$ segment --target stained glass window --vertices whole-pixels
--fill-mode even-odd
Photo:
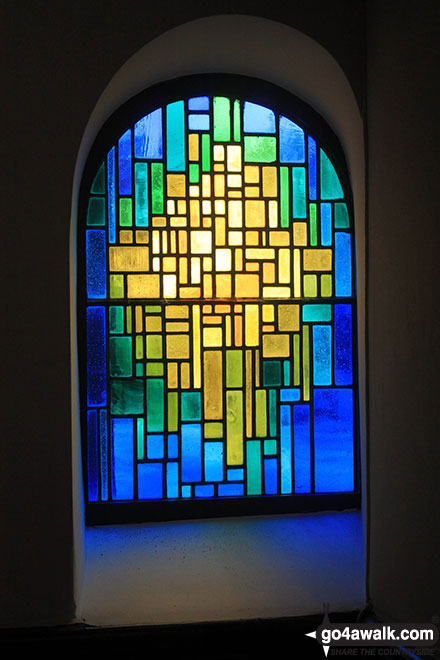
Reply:
[[[180,98],[162,99],[147,111],[138,102],[131,117],[107,145],[101,140],[94,168],[85,188],[80,243],[83,247],[79,316],[82,324],[82,409],[85,487],[88,511],[135,506],[146,519],[166,510],[166,517],[179,517],[184,505],[195,515],[271,510],[271,504],[283,502],[284,510],[322,507],[322,495],[357,495],[356,386],[354,276],[351,200],[346,173],[335,163],[320,124],[315,131],[309,114],[298,118],[288,104],[262,103],[254,85],[248,94],[225,93],[225,83],[217,94],[212,81],[206,93],[182,94]]]

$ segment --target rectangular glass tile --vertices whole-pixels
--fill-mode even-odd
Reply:
[[[281,455],[280,459],[281,481],[281,494],[292,493],[292,413],[290,405],[280,405],[280,447]]]
[[[223,442],[206,442],[204,445],[204,456],[205,478],[206,481],[223,481]]]
[[[162,463],[155,462],[153,463],[138,463],[138,495],[139,499],[163,499],[163,467]]]
[[[146,386],[147,432],[160,432],[164,431],[164,383],[163,379],[157,378],[146,378]]]
[[[335,232],[335,295],[338,297],[350,297],[352,293],[351,242],[350,234],[342,232]]]
[[[98,463],[99,459],[98,450],[97,419],[97,410],[89,410],[87,413],[87,464],[88,486],[88,500],[91,502],[98,501],[99,497],[99,472]]]
[[[278,460],[275,458],[264,458],[264,491],[266,495],[272,495],[278,493],[277,474],[277,468]]]
[[[219,142],[229,141],[231,138],[231,118],[230,99],[223,97],[214,97],[213,106],[214,118],[213,123],[214,137],[214,141]]]
[[[160,159],[163,157],[162,119],[162,109],[158,108],[141,119],[135,124],[134,131],[134,140],[135,158]]]
[[[111,476],[112,496],[112,500],[132,500],[134,496],[134,478],[133,471],[134,467],[133,450],[133,418],[116,418],[111,420],[111,466],[112,472]]]
[[[116,195],[115,186],[115,146],[109,152],[107,158],[107,181],[108,215],[108,239],[110,243],[114,243],[116,236],[116,210],[115,193]]]
[[[305,168],[301,167],[294,167],[292,170],[292,210],[294,218],[307,218],[306,195],[306,183]]]
[[[135,163],[135,222],[136,226],[144,227],[148,226],[148,167],[147,163]]]
[[[332,355],[331,348],[332,341],[331,332],[331,326],[325,326],[315,325],[313,328],[313,384],[319,386],[332,384],[332,366],[331,359]]]
[[[293,410],[294,428],[294,475],[295,493],[309,493],[311,490],[311,457],[310,434],[310,409],[309,405],[295,405]]]
[[[106,297],[106,281],[107,277],[106,254],[106,239],[104,230],[86,230],[86,278],[87,294],[89,298],[102,299]]]
[[[283,116],[280,116],[279,123],[280,160],[280,162],[287,163],[301,163],[305,162],[305,144],[304,131],[295,123]]]
[[[351,305],[336,304],[334,308],[335,320],[335,336],[334,340],[335,348],[335,385],[351,385],[353,381],[352,348],[352,312]]]
[[[119,195],[131,195],[132,191],[132,158],[131,135],[131,130],[127,130],[118,141],[118,161],[119,175],[118,179],[119,183]]]
[[[247,441],[246,446],[247,470],[247,495],[260,495],[262,491],[262,470],[261,447],[261,441]]]
[[[200,482],[202,474],[202,453],[201,430],[201,424],[189,423],[184,423],[181,428],[181,476],[183,482]]]
[[[87,401],[89,406],[105,406],[107,398],[106,395],[106,330],[105,307],[88,307],[86,312],[87,354]]]

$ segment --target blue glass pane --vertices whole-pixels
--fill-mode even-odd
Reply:
[[[178,498],[179,494],[178,481],[178,462],[168,462],[166,468],[166,478],[167,498]]]
[[[148,434],[147,437],[147,459],[159,459],[164,457],[164,436],[160,434]]]
[[[342,232],[335,232],[335,293],[337,297],[350,297],[352,294],[351,239],[350,234]]]
[[[196,485],[195,488],[195,496],[198,497],[213,497],[214,493],[214,486],[209,484],[210,485]]]
[[[316,141],[310,136],[308,136],[308,147],[309,181],[309,196],[310,200],[316,200],[317,194],[317,171],[316,148]]]
[[[234,484],[232,483],[230,484],[219,484],[218,489],[218,494],[220,497],[235,496],[243,496],[244,492],[244,486],[238,483]]]
[[[279,134],[280,156],[280,161],[284,163],[305,163],[305,144],[304,131],[295,123],[283,116],[281,116],[279,122]]]
[[[278,492],[277,479],[277,462],[278,462],[276,458],[272,458],[268,459],[264,459],[264,487],[266,495],[276,494]]]
[[[107,290],[106,243],[105,230],[86,230],[86,274],[87,294],[89,298],[102,299],[106,297]]]
[[[331,371],[331,358],[332,354],[331,349],[331,326],[321,326],[317,325],[313,327],[313,381],[314,385],[330,385],[332,376]]]
[[[341,305],[337,304],[334,309],[335,321],[335,385],[351,385],[353,377],[352,370],[352,314],[351,305]]]
[[[118,145],[119,178],[119,193],[122,195],[131,195],[132,189],[132,159],[131,136],[131,130],[128,130],[120,139]]]
[[[98,453],[97,430],[97,410],[93,410],[87,412],[87,459],[88,481],[88,497],[89,501],[97,501],[98,499],[99,486],[98,467]]]
[[[182,424],[181,433],[181,447],[182,457],[181,462],[182,482],[196,482],[201,480],[201,468],[202,464],[201,447],[201,424]]]
[[[106,406],[106,332],[105,307],[88,307],[86,314],[87,354],[87,402],[89,406]]]
[[[145,116],[136,123],[134,129],[134,140],[135,158],[161,159],[163,155],[162,120],[162,111],[160,108]]]
[[[227,470],[227,480],[230,481],[243,481],[244,477],[244,470],[239,468],[232,468]]]
[[[351,389],[314,389],[314,423],[315,473],[315,488],[317,492],[347,492],[352,491],[354,486],[353,441],[353,394]]]
[[[291,409],[289,405],[281,405],[281,436],[280,440],[281,450],[281,456],[280,460],[281,470],[281,493],[292,493],[292,428]]]
[[[168,171],[185,171],[185,126],[184,103],[182,100],[174,103],[167,105],[167,167]]]
[[[197,110],[209,110],[210,104],[209,97],[205,96],[198,97],[193,97],[188,99],[188,107],[190,111]]]
[[[115,500],[132,500],[134,492],[133,487],[134,482],[133,475],[133,419],[129,418],[117,418],[111,420],[112,474],[112,498]]]
[[[275,133],[275,115],[273,111],[263,106],[249,102],[244,102],[243,119],[243,129],[245,132],[264,133]]]
[[[296,405],[294,408],[294,480],[296,493],[308,493],[311,489],[311,470],[310,435],[310,409],[309,405]]]
[[[168,458],[177,458],[178,456],[178,438],[177,434],[171,434],[169,435],[168,436]]]
[[[321,203],[321,244],[324,246],[330,246],[332,243],[332,208],[330,203]]]
[[[108,154],[107,159],[107,172],[108,202],[108,228],[109,234],[108,238],[110,243],[114,243],[116,234],[116,222],[115,199],[115,148],[113,147]]]
[[[160,463],[140,463],[138,466],[138,487],[139,499],[161,499],[163,496],[163,465]]]
[[[108,500],[108,468],[107,449],[108,445],[107,430],[107,410],[100,410],[99,417],[100,450],[101,480],[101,500]]]
[[[300,394],[300,389],[298,388],[289,388],[287,389],[281,389],[280,392],[280,400],[283,402],[292,402],[300,400],[301,395]]]
[[[204,130],[208,131],[210,127],[210,119],[209,115],[205,114],[190,114],[188,118],[188,126],[189,130]]]
[[[207,442],[204,444],[205,464],[205,481],[223,481],[223,442]]]

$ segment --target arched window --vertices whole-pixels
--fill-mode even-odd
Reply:
[[[165,82],[133,98],[107,121],[91,150],[81,186],[79,235],[79,343],[83,454],[87,521],[96,523],[270,512],[308,511],[358,506],[359,494],[352,203],[348,175],[340,145],[324,120],[300,100],[267,82],[236,76],[203,75]]]

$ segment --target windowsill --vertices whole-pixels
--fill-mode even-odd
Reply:
[[[359,510],[327,513],[158,523],[140,525],[89,527],[85,531],[86,561],[82,594],[77,618],[90,625],[108,626],[153,625],[299,616],[323,612],[323,603],[329,603],[330,611],[347,611],[362,608],[365,603],[364,554],[362,516]]]

